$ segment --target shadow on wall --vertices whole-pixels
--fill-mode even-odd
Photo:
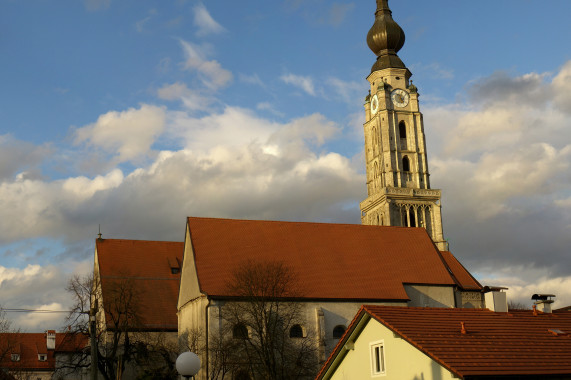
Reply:
[[[436,307],[449,308],[454,306],[454,297],[453,290],[448,287],[426,287],[422,286],[406,285],[405,288],[407,294],[411,301],[410,301],[408,306],[415,307]]]
[[[439,364],[432,360],[431,365],[431,375],[432,376],[427,379],[425,378],[424,373],[419,374],[421,375],[413,376],[415,377],[411,380],[442,380],[443,378],[443,369]]]

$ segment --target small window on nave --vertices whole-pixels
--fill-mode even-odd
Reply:
[[[303,338],[304,336],[303,327],[297,323],[290,328],[290,338]]]
[[[343,325],[338,325],[334,327],[333,332],[333,337],[334,339],[338,339],[342,337],[346,329],[347,328]]]

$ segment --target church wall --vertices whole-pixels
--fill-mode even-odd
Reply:
[[[199,285],[196,273],[196,268],[194,260],[194,254],[191,242],[190,233],[187,224],[184,250],[182,270],[181,273],[181,281],[179,290],[178,307],[179,311],[187,302],[202,296]]]
[[[411,300],[408,306],[413,307],[447,307],[451,308],[455,307],[455,296],[453,286],[441,286],[419,285],[405,285],[405,290]]]

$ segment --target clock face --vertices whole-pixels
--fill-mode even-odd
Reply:
[[[379,103],[377,95],[376,94],[372,97],[371,104],[371,110],[373,114],[377,114],[375,113],[377,112],[379,107]]]
[[[405,107],[409,102],[409,95],[405,90],[401,89],[395,89],[391,94],[391,99],[394,105],[398,107]]]

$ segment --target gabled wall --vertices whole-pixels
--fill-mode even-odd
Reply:
[[[178,310],[180,311],[183,306],[195,299],[202,296],[197,276],[196,268],[192,243],[190,236],[190,231],[187,223],[184,250],[183,261],[178,303]]]
[[[336,368],[332,366],[331,373],[326,375],[323,379],[342,380],[425,380],[450,380],[456,378],[451,372],[395,334],[379,322],[370,318],[361,328],[356,328],[345,347],[341,350],[340,355],[346,354]],[[383,341],[385,354],[385,360],[386,370],[384,375],[372,376],[371,343]],[[351,350],[351,338],[356,339]],[[366,314],[363,318],[369,318]]]

